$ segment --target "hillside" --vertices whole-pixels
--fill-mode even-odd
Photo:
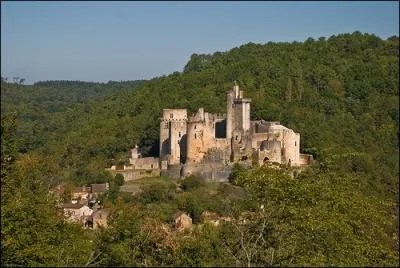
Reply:
[[[107,83],[101,83],[74,81],[44,81],[38,82],[31,86],[27,86],[15,83],[8,83],[2,79],[1,88],[1,114],[8,112],[17,112],[19,120],[18,131],[18,135],[23,138],[20,142],[19,148],[21,152],[26,152],[38,148],[44,144],[46,133],[55,131],[55,121],[74,107],[86,107],[92,102],[102,99],[104,96],[116,93],[127,88],[131,90],[141,85],[145,81],[132,81],[120,82],[110,81]]]
[[[278,120],[301,134],[301,151],[313,154],[323,167],[339,166],[362,171],[379,171],[379,182],[371,181],[379,189],[385,185],[394,190],[398,169],[398,138],[399,122],[398,73],[399,53],[397,36],[384,41],[375,36],[356,32],[316,40],[309,39],[303,43],[271,43],[260,45],[250,43],[223,53],[217,52],[212,55],[193,55],[182,73],[175,73],[148,81],[135,89],[127,89],[83,105],[77,105],[72,109],[58,113],[56,117],[50,117],[42,129],[35,129],[35,137],[43,136],[46,141],[39,150],[55,157],[62,169],[68,168],[76,179],[83,179],[118,161],[127,162],[128,150],[138,142],[145,150],[145,154],[158,155],[159,118],[163,108],[188,108],[191,113],[201,106],[210,112],[223,112],[226,92],[232,85],[232,80],[237,80],[248,96],[253,99],[251,114],[252,119]],[[38,116],[34,110],[27,114]],[[41,120],[35,120],[39,125]]]
[[[111,266],[169,265],[174,266],[244,266],[248,265],[311,266],[398,266],[399,156],[399,40],[397,36],[384,40],[374,35],[355,32],[315,40],[310,38],[303,42],[256,44],[251,43],[223,52],[206,55],[193,54],[182,71],[124,87],[111,94],[88,98],[81,104],[78,97],[69,97],[72,101],[60,106],[47,97],[51,83],[32,86],[2,85],[2,142],[2,159],[12,159],[2,165],[2,189],[2,206],[7,208],[1,215],[10,221],[2,235],[6,236],[5,248],[10,263],[25,265],[30,262],[16,262],[10,257],[17,252],[24,261],[35,251],[24,248],[24,244],[11,248],[16,222],[24,228],[30,225],[24,221],[17,221],[10,211],[17,210],[19,219],[25,218],[31,203],[12,202],[21,187],[29,201],[44,195],[44,188],[63,182],[86,183],[111,180],[103,169],[113,164],[127,162],[129,149],[138,143],[147,155],[158,155],[159,118],[163,108],[188,108],[190,113],[201,107],[210,112],[224,112],[226,93],[235,80],[252,101],[251,120],[261,119],[278,121],[301,134],[301,151],[315,155],[316,163],[312,168],[291,178],[285,170],[274,170],[263,167],[246,170],[236,167],[231,184],[215,186],[200,185],[191,190],[177,191],[175,184],[166,182],[165,178],[157,179],[162,184],[149,185],[137,198],[111,191],[106,201],[116,211],[111,222],[116,227],[99,235],[91,246],[85,245],[78,259],[65,265],[84,266],[89,255],[100,254],[96,265]],[[210,210],[225,216],[236,217],[242,213],[248,214],[249,225],[242,225],[239,219],[223,225],[221,229],[197,227],[192,232],[170,237],[163,233],[162,224],[169,224],[176,209],[188,211],[197,225],[200,213]],[[68,240],[61,242],[62,233],[57,233],[57,239],[49,239],[68,257]],[[56,263],[57,254],[40,256],[35,264]],[[53,218],[35,212],[34,217],[47,226],[54,226]],[[49,236],[44,231],[36,245],[39,250]],[[24,115],[17,120],[3,114],[13,111]],[[27,235],[22,231],[16,236],[23,240]],[[231,197],[237,195],[247,197],[233,201]],[[34,95],[22,94],[25,90],[35,91]],[[14,134],[13,121],[20,125]],[[46,207],[49,214],[55,216],[55,212]],[[26,124],[38,125],[34,129]]]

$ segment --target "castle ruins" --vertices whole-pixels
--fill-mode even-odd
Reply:
[[[171,177],[186,177],[190,175],[196,175],[209,180],[227,181],[231,172],[233,163],[239,163],[243,165],[264,164],[284,164],[294,167],[308,166],[312,160],[312,155],[300,154],[300,134],[282,125],[278,122],[267,122],[263,120],[251,121],[250,116],[251,99],[243,97],[243,92],[235,82],[234,87],[227,93],[226,114],[213,114],[206,112],[201,107],[193,116],[187,116],[187,109],[163,109],[163,116],[160,120],[160,158],[150,157],[141,158],[137,146],[131,150],[130,166],[125,166],[118,171],[114,165],[110,170],[123,174],[126,180],[132,180],[140,177],[153,176],[158,174],[167,175]]]

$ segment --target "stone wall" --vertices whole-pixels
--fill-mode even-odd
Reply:
[[[143,178],[150,177],[160,176],[160,169],[147,170],[133,169],[127,169],[123,170],[109,170],[114,177],[116,174],[120,174],[123,175],[124,179],[125,182],[139,179]]]
[[[187,111],[186,109],[163,109],[163,116],[160,120],[160,151],[159,149],[161,161],[168,155],[171,155],[170,161],[179,163],[182,155],[186,155],[185,149],[182,152],[182,148],[186,148],[186,145],[180,145],[180,140],[185,138],[186,131]]]
[[[228,165],[221,164],[214,163],[216,164],[208,163],[191,163],[183,165],[183,177],[187,177],[191,175],[197,176],[205,180],[212,181],[216,181],[225,182],[229,181],[229,177],[232,172],[232,166]]]
[[[126,168],[131,169],[158,169],[160,168],[159,163],[159,158],[151,157],[146,157],[142,158],[130,159],[130,162],[132,166],[129,167],[129,166]]]

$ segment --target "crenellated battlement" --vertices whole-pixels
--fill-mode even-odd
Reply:
[[[187,122],[188,120],[187,118],[179,119],[169,118],[165,119],[167,118],[160,118],[158,119],[162,122]]]

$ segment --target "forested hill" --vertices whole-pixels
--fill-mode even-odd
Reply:
[[[2,83],[1,158],[1,180],[2,266],[223,266],[378,266],[399,266],[399,36],[384,40],[374,35],[355,32],[315,40],[310,38],[303,42],[255,44],[251,43],[223,52],[206,55],[193,54],[182,71],[134,85],[116,86],[115,94],[95,95],[97,88],[105,89],[111,86],[70,82],[47,82],[29,86]],[[207,112],[225,112],[227,91],[232,87],[235,79],[246,96],[252,98],[251,119],[278,120],[301,135],[301,152],[312,153],[317,161],[308,170],[290,177],[286,168],[255,167],[247,171],[234,165],[231,183],[201,182],[193,177],[178,182],[167,178],[152,178],[160,183],[151,184],[151,179],[143,179],[143,192],[133,195],[119,195],[117,181],[103,170],[113,164],[127,162],[130,148],[138,143],[144,150],[144,154],[158,155],[159,121],[163,108],[188,108],[191,113],[203,106]],[[54,200],[49,197],[47,190],[61,182],[73,182],[77,184],[110,181],[110,189],[103,204],[113,210],[109,221],[111,228],[94,233],[63,222],[58,215]],[[176,211],[187,211],[193,219],[193,229],[189,232],[169,232]],[[231,218],[217,228],[204,224],[200,215],[207,210]],[[99,98],[83,97],[82,90]],[[10,111],[19,113],[17,120]],[[73,96],[66,95],[70,88]]]
[[[181,73],[176,72],[170,75],[153,79],[136,88],[128,89],[92,102],[66,110],[54,117],[47,117],[43,128],[33,128],[33,136],[41,138],[39,146],[42,154],[53,155],[62,171],[67,169],[70,177],[79,180],[87,180],[105,167],[120,161],[127,161],[129,149],[138,142],[148,154],[158,154],[159,119],[163,108],[187,108],[192,112],[201,107],[210,112],[224,112],[227,91],[235,79],[245,92],[246,97],[252,98],[251,119],[278,120],[301,134],[301,151],[313,154],[322,165],[340,167],[345,166],[355,170],[374,171],[380,174],[379,182],[373,181],[378,189],[387,184],[393,190],[398,172],[398,146],[399,112],[398,86],[399,82],[399,37],[393,37],[383,40],[375,35],[356,33],[342,34],[316,40],[309,38],[304,42],[255,44],[250,43],[226,52],[217,52],[211,55],[193,54]],[[31,121],[34,126],[41,123],[40,113],[44,110],[60,109],[61,93],[59,98],[50,97],[48,91],[60,92],[62,88],[78,88],[79,83],[69,82],[60,82],[60,87],[55,88],[56,82],[44,82],[31,87],[15,86],[15,89],[2,87],[2,104],[8,110],[23,109],[25,116],[35,118]],[[17,92],[28,90],[33,94],[24,94],[26,106],[12,107],[13,90]],[[88,84],[84,92],[94,92],[105,85]],[[48,100],[38,103],[42,98]]]
[[[53,123],[60,114],[64,113],[73,107],[81,105],[86,106],[91,102],[101,99],[105,96],[115,93],[128,88],[133,89],[143,84],[143,80],[114,82],[102,83],[58,80],[54,81],[41,81],[29,86],[15,83],[7,83],[5,79],[2,79],[1,88],[1,110],[2,116],[5,112],[14,111],[18,113],[19,122],[18,129],[18,135],[23,138],[20,143],[20,148],[21,152],[25,152],[41,146],[44,142],[44,135],[46,132],[53,131]]]

